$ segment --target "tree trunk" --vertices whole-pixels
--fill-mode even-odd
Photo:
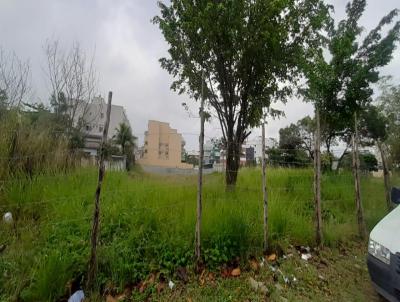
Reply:
[[[128,171],[129,173],[130,169],[130,159],[128,155],[124,155],[125,157],[125,167],[126,171]]]
[[[338,160],[337,171],[339,171],[340,167],[341,169],[343,159],[346,154],[347,154],[348,146],[347,144],[346,148]]]
[[[353,148],[353,171],[355,186],[355,200],[358,226],[359,230],[359,234],[362,239],[366,239],[366,228],[364,219],[362,203],[361,203],[360,180],[359,169],[360,163],[359,163],[358,140],[358,128],[357,117],[355,114],[355,130],[352,136]]]
[[[390,177],[388,168],[387,163],[386,157],[384,152],[383,147],[381,142],[378,142],[377,144],[381,155],[383,170],[384,183],[385,191],[385,195],[388,211],[391,211],[393,208],[390,195]]]
[[[240,152],[241,146],[233,140],[228,140],[227,145],[226,167],[226,181],[227,189],[230,190],[234,188],[236,184],[240,161]]]
[[[333,154],[331,152],[331,139],[329,138],[327,138],[325,142],[326,146],[326,151],[328,155],[329,165],[328,170],[331,171],[332,171],[333,161]]]

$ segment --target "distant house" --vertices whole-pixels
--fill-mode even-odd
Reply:
[[[199,162],[199,152],[196,150],[189,150],[191,151],[187,151],[186,154],[185,162],[194,166],[198,166]]]
[[[239,162],[240,166],[245,166],[261,164],[262,160],[262,139],[260,135],[251,139],[247,140],[242,144],[240,152]],[[218,158],[218,162],[223,168],[226,164],[226,150],[220,150]],[[266,149],[276,146],[276,141],[272,138],[266,138]]]
[[[170,168],[188,169],[193,166],[182,162],[183,145],[183,139],[181,134],[179,134],[177,130],[170,127],[168,123],[152,120],[148,121],[148,129],[145,133],[145,139],[142,156],[137,162],[143,165]]]
[[[247,150],[246,151],[246,160],[249,161],[254,162],[254,160],[257,164],[261,164],[262,160],[262,136],[258,136],[251,139],[249,139],[243,144],[242,148]],[[276,143],[274,139],[272,138],[266,138],[266,149],[274,147],[275,143]],[[252,148],[252,150],[250,149],[248,148]]]
[[[255,164],[255,151],[254,147],[246,147],[245,150],[246,164]]]
[[[212,142],[212,140],[208,140],[204,145],[204,150],[203,163],[205,167],[213,167],[214,164],[218,164],[220,161],[220,149],[217,145]]]
[[[242,145],[239,156],[239,165],[242,167],[255,164],[255,151],[254,147],[249,146],[245,145]],[[224,170],[226,166],[227,155],[226,154],[226,150],[220,150],[219,155],[220,155],[218,163],[214,166],[215,169],[219,171]]]
[[[101,143],[103,131],[105,126],[106,118],[107,105],[102,97],[101,96],[95,97],[91,103],[85,105],[85,109],[81,106],[76,115],[75,124],[79,122],[83,123],[83,131],[85,135],[85,141],[84,152],[92,156],[96,156]],[[130,126],[130,124],[125,111],[123,107],[118,105],[112,105],[111,109],[108,133],[108,139],[110,139],[117,133],[117,129],[122,122]]]

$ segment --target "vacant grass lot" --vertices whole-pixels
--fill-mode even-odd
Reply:
[[[89,255],[89,238],[94,195],[97,178],[96,170],[82,170],[66,175],[43,175],[30,180],[19,179],[0,184],[0,213],[11,211],[16,219],[15,227],[0,223],[0,245],[5,245],[5,249],[0,255],[0,301],[53,301],[65,293],[65,285],[72,277],[85,272]],[[101,232],[99,253],[98,288],[110,281],[120,287],[127,283],[142,280],[152,271],[162,272],[169,277],[178,266],[188,266],[192,265],[196,203],[196,176],[153,176],[138,171],[130,174],[113,172],[107,173],[102,193],[101,208]],[[261,173],[259,169],[244,169],[240,171],[236,191],[227,193],[224,188],[224,178],[222,174],[212,174],[205,177],[202,239],[204,256],[208,269],[215,270],[222,264],[239,255],[243,262],[250,255],[260,255],[262,244],[262,208]],[[293,244],[312,245],[314,240],[312,170],[302,169],[276,169],[268,169],[270,239],[272,243],[283,245]],[[353,194],[353,181],[350,173],[323,175],[322,195],[323,201],[324,235],[326,245],[335,248],[355,239],[357,232]],[[365,176],[362,180],[362,196],[367,224],[370,230],[386,213],[382,180]]]

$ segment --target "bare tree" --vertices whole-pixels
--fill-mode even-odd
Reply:
[[[30,66],[29,61],[22,61],[14,52],[8,53],[0,47],[0,92],[5,96],[1,99],[4,104],[1,104],[7,108],[14,107],[19,107],[23,102],[26,98],[30,90]]]
[[[89,118],[87,115],[89,107],[95,96],[97,84],[97,76],[94,64],[94,56],[88,57],[76,41],[68,51],[61,49],[59,41],[47,41],[45,47],[45,52],[47,60],[47,75],[51,90],[52,104],[55,109],[56,113],[60,113],[67,117],[66,122],[67,131],[73,128],[81,129],[85,123],[90,123]],[[95,119],[97,116],[91,116],[91,119]]]

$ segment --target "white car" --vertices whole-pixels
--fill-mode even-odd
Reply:
[[[391,302],[400,301],[400,206],[394,209],[378,223],[371,232],[369,238],[367,264],[370,276],[373,284],[379,294]],[[400,203],[400,189],[392,188],[392,202],[398,204]]]

